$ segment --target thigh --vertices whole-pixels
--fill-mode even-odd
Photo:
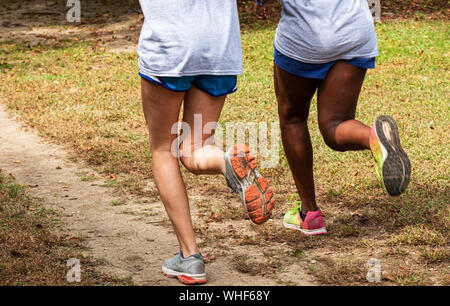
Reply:
[[[299,122],[306,122],[308,117],[311,100],[319,84],[319,80],[300,77],[292,74],[280,68],[274,63],[274,81],[275,91],[278,102],[278,109],[281,125]]]
[[[152,150],[163,150],[167,151],[171,149],[171,144],[177,135],[172,133],[172,126],[178,122],[179,114],[181,106],[185,93],[181,92],[174,92],[160,86],[142,78],[141,79],[142,103],[145,117],[148,127],[150,135],[150,143]]]
[[[318,90],[318,116],[319,125],[324,127],[326,126],[339,124],[341,122],[354,119],[359,96],[365,76],[366,70],[342,61],[338,61],[329,71],[325,79],[321,81]]]

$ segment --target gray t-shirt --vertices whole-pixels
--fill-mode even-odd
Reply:
[[[242,52],[239,21],[236,0],[139,0],[145,18],[138,45],[139,63],[140,72],[147,75],[172,77],[202,75],[237,75],[242,73]]]
[[[296,60],[308,63],[324,63],[340,59],[350,59],[358,57],[372,58],[379,55],[377,40],[373,19],[368,6],[367,0],[281,0],[283,7],[282,16],[277,29],[275,39],[275,47],[283,54]]]

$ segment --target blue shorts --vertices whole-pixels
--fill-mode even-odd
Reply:
[[[328,72],[332,67],[338,60],[332,61],[327,63],[317,64],[305,63],[291,58],[284,55],[275,48],[274,49],[274,60],[276,65],[282,69],[292,74],[302,77],[306,78],[319,79],[325,79]],[[354,66],[359,67],[365,69],[371,69],[375,68],[375,58],[355,58],[348,60],[341,60]]]
[[[139,75],[143,78],[174,92],[186,92],[194,85],[199,89],[214,97],[218,97],[230,94],[237,90],[237,76],[234,75],[226,76],[202,75],[196,76],[168,77],[147,76],[139,72]]]

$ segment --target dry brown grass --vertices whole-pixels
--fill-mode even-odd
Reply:
[[[99,260],[86,256],[84,243],[82,237],[61,237],[55,233],[55,226],[60,223],[58,214],[46,208],[40,201],[27,195],[25,187],[17,184],[0,172],[0,285],[14,286],[43,285],[63,286],[74,285],[120,285],[131,284],[130,280],[119,279],[105,275],[99,272],[99,268],[103,263]],[[68,283],[66,276],[68,269],[66,263],[71,258],[81,259],[81,283]]]

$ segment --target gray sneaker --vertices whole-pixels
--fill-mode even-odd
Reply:
[[[188,285],[201,284],[206,283],[206,277],[204,261],[202,254],[195,254],[190,256],[186,258],[183,258],[181,251],[173,257],[165,261],[162,267],[163,274],[168,277],[175,278],[175,277],[181,282]]]
[[[271,216],[275,201],[273,192],[268,182],[257,170],[257,163],[254,157],[249,154],[249,148],[244,145],[235,145],[227,150],[224,157],[225,163],[225,176],[227,184],[239,197],[242,202],[244,210],[255,224],[261,224],[267,221]]]

